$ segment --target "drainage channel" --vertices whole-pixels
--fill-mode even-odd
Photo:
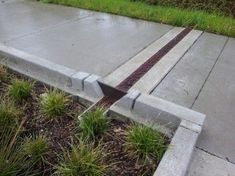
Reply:
[[[185,28],[183,31],[178,34],[175,38],[170,41],[156,53],[154,55],[141,65],[125,79],[118,85],[116,87],[112,87],[108,85],[101,82],[98,82],[105,96],[102,98],[88,109],[84,113],[88,111],[91,111],[100,106],[104,108],[106,110],[113,104],[127,94],[128,90],[139,80],[160,60],[162,58],[175,46],[189,33],[190,33],[192,29],[190,28]]]

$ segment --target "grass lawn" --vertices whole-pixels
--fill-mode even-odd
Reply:
[[[129,0],[41,0],[44,2],[48,2],[52,3],[65,5],[98,11],[106,12],[114,14],[152,21],[161,23],[170,24],[175,26],[192,27],[196,29],[229,36],[235,37],[235,19],[233,18],[223,16],[215,14],[210,14],[206,12],[193,10],[186,10],[178,8],[172,7],[166,7],[154,5],[150,5],[143,2],[137,2]]]

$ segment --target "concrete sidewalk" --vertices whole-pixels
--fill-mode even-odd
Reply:
[[[210,176],[214,175],[223,176],[227,175],[231,176],[235,175],[235,153],[234,149],[235,143],[235,113],[234,109],[235,103],[235,50],[235,39],[207,33],[204,33],[185,54],[178,63],[165,78],[155,89],[152,94],[193,109],[206,114],[207,116],[204,128],[197,145],[198,151],[197,149],[189,176]]]
[[[135,55],[154,41],[170,30],[172,26],[165,25],[139,20],[134,20],[129,18],[112,15],[73,8],[60,6],[32,1],[5,0],[5,2],[0,4],[0,42],[21,50],[27,52],[80,71],[80,70],[104,76],[111,72]]]
[[[170,26],[112,15],[73,8],[41,3],[40,2],[24,0],[6,0],[0,2],[0,42],[21,50],[41,57],[62,65],[81,71],[85,71],[99,75],[105,78],[112,73],[117,73],[121,76],[120,68],[128,62],[137,67],[143,60],[143,55],[137,55],[143,50],[151,46],[153,50],[146,50],[144,54],[149,56],[156,52],[154,49],[166,43],[176,35],[181,29]],[[193,31],[197,34],[187,40],[182,42],[178,52],[177,47],[171,50],[168,60],[175,60],[176,64],[171,66],[169,72],[155,87],[151,94],[193,109],[206,114],[207,118],[201,137],[197,145],[197,149],[189,172],[189,176],[235,176],[235,152],[234,148],[235,144],[235,68],[235,39],[203,32]],[[153,84],[158,75],[153,75],[160,72],[162,68],[155,67],[152,74],[146,80],[152,79]],[[138,59],[139,63],[136,65],[136,61],[130,60],[131,58]],[[129,68],[127,64],[124,68]],[[146,85],[143,80],[143,85]]]

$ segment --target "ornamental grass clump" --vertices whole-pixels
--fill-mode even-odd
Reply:
[[[137,124],[133,124],[128,128],[127,133],[127,149],[130,153],[139,158],[144,159],[145,162],[152,158],[154,158],[160,161],[167,148],[166,140],[164,135],[159,132],[152,129],[143,125]]]
[[[85,145],[81,143],[79,146],[72,146],[72,150],[70,152],[68,151],[64,151],[64,156],[63,160],[59,165],[57,168],[57,172],[55,172],[59,175],[70,176],[103,176],[108,167],[106,166],[108,165],[103,164],[103,150],[104,149],[99,146],[95,147],[92,145]]]
[[[26,138],[25,143],[24,141],[23,148],[24,154],[30,158],[32,162],[33,163],[35,164],[39,162],[43,162],[45,157],[49,150],[49,145],[47,140],[45,136],[39,135],[40,136]]]
[[[21,131],[20,127],[15,130],[3,127],[2,129],[1,127],[0,140],[0,175],[3,176],[7,176],[26,175],[30,175],[31,171],[31,168],[28,161],[26,156],[24,155],[23,154],[22,146],[20,142],[19,132]]]
[[[28,81],[23,80],[19,80],[17,79],[13,81],[12,85],[9,86],[9,96],[15,100],[17,102],[23,102],[21,101],[25,100],[30,97],[32,92],[33,84]]]
[[[0,65],[0,83],[7,80],[8,74],[6,68],[4,66]]]
[[[47,117],[51,119],[57,118],[62,116],[66,114],[66,106],[68,105],[69,101],[69,100],[68,96],[64,95],[66,94],[62,92],[57,90],[51,90],[46,93],[41,95],[41,103],[42,113]]]
[[[0,104],[0,128],[3,129],[7,128],[8,129],[12,129],[16,128],[19,124],[21,113],[20,111],[11,100],[5,98],[1,98],[2,100]]]
[[[80,122],[79,126],[82,131],[81,134],[82,139],[89,140],[95,140],[96,138],[97,137],[103,134],[104,134],[108,127],[108,121],[104,114],[104,111],[101,107],[97,108],[93,111],[89,111],[82,116]]]

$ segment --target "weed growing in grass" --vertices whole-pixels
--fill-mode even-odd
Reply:
[[[48,118],[52,119],[63,115],[66,113],[66,106],[69,102],[69,100],[67,96],[63,92],[56,90],[50,90],[50,91],[46,93],[41,95],[41,102],[43,115],[44,113]]]
[[[162,157],[167,147],[166,143],[165,138],[161,133],[143,125],[137,124],[132,124],[127,131],[127,148],[133,155],[137,155],[139,158],[143,158],[146,162],[149,158],[149,157],[153,157],[157,159],[159,161]]]
[[[90,111],[84,114],[81,119],[79,127],[82,129],[82,138],[88,140],[94,140],[97,136],[102,134],[107,130],[108,126],[108,121],[104,114],[104,110],[101,108],[96,108],[94,111]]]
[[[14,80],[12,84],[9,88],[9,96],[13,98],[16,102],[21,102],[21,101],[26,99],[31,96],[33,84],[29,82],[24,80],[20,80],[16,79],[17,80]]]
[[[72,146],[72,148],[71,152],[65,151],[64,152],[64,161],[61,162],[57,168],[57,174],[67,176],[100,176],[104,175],[105,171],[107,170],[107,166],[106,165],[102,163],[102,158],[103,150],[100,146],[93,148],[93,146],[91,145],[85,145],[81,143],[79,146]]]
[[[31,158],[33,163],[42,162],[49,149],[49,145],[47,140],[45,136],[42,136],[40,135],[36,137],[31,137],[26,139],[23,145],[23,149],[25,154],[26,155]]]
[[[1,65],[0,66],[0,82],[5,81],[7,79],[8,75],[7,70],[5,69],[6,68]]]
[[[1,129],[8,128],[14,129],[15,128],[19,125],[19,122],[21,113],[19,109],[17,109],[13,102],[5,98],[2,98],[2,100],[0,104],[0,127]]]

